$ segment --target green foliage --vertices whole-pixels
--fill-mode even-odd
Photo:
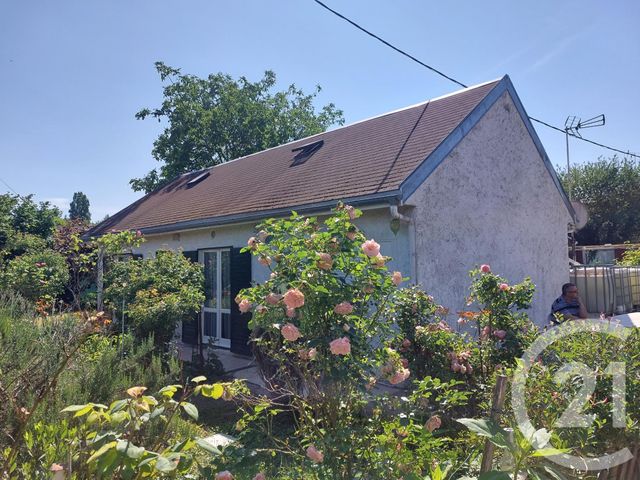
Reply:
[[[572,192],[573,198],[585,204],[590,216],[587,225],[576,233],[576,240],[583,245],[614,244],[629,241],[633,242],[640,241],[640,217],[637,213],[640,209],[640,163],[629,158],[619,158],[615,156],[609,159],[601,158],[595,162],[572,166],[570,176],[563,172],[560,177],[565,189]]]
[[[619,263],[620,265],[629,266],[640,266],[640,248],[636,249],[630,249],[625,251],[621,260]]]
[[[162,82],[168,81],[163,90],[164,100],[161,106],[155,109],[142,109],[135,115],[139,120],[149,117],[167,121],[168,125],[162,134],[156,139],[152,153],[155,159],[163,164],[159,170],[154,169],[145,176],[130,181],[133,190],[149,192],[186,172],[202,169],[288,142],[321,132],[336,123],[343,124],[342,112],[332,104],[325,105],[320,112],[316,112],[313,102],[320,91],[320,86],[311,94],[306,94],[292,84],[286,91],[273,92],[276,82],[276,75],[268,70],[261,80],[254,83],[243,77],[237,80],[221,73],[212,74],[205,78],[185,74],[159,61],[155,65]]]
[[[189,261],[180,252],[162,251],[153,259],[136,260],[117,262],[113,265],[107,276],[105,295],[106,302],[114,310],[125,314],[137,338],[143,339],[153,335],[158,345],[163,345],[170,340],[178,323],[199,311],[204,300],[203,288],[204,280],[201,265]],[[124,299],[125,305],[124,313],[121,306]]]
[[[60,219],[61,213],[59,209],[48,202],[41,202],[37,204],[33,200],[33,195],[23,196],[12,196],[8,194],[3,194],[0,203],[0,215],[6,218],[0,220],[0,224],[9,224],[13,230],[18,232],[32,234],[46,239],[53,233],[55,226]]]
[[[65,260],[63,256],[51,250],[46,249],[25,254],[10,261],[4,271],[0,271],[0,283],[3,287],[17,291],[26,298],[33,301],[40,300],[50,301],[56,298],[63,290],[69,276]]]
[[[545,457],[567,453],[567,449],[557,449],[547,445],[553,435],[545,429],[531,430],[524,434],[517,428],[507,431],[491,420],[487,419],[463,419],[457,420],[474,433],[487,438],[496,446],[507,453],[502,466],[504,470],[489,472],[480,476],[478,480],[517,480],[524,474],[533,478],[550,478],[559,479],[564,478],[559,468],[548,462],[544,461]],[[509,470],[512,474],[508,474],[505,470]]]
[[[91,221],[90,208],[89,210],[90,204],[88,197],[82,192],[76,192],[73,194],[73,198],[70,204],[69,215],[69,219],[74,220],[81,220],[87,222],[87,223]]]

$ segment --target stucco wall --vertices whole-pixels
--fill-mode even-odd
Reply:
[[[544,324],[552,301],[558,296],[561,285],[568,280],[567,227],[570,217],[561,197],[508,93],[504,94],[406,202],[415,206],[413,213],[415,224],[418,280],[437,301],[455,311],[463,309],[469,283],[468,270],[482,263],[490,264],[494,272],[501,274],[511,282],[517,282],[529,275],[537,287],[530,315],[537,324]]]
[[[180,232],[180,240],[173,240],[172,234],[164,235],[151,235],[146,237],[146,242],[134,253],[141,253],[145,257],[154,256],[156,251],[162,249],[177,249],[181,248],[186,251],[208,248],[237,247],[245,246],[248,238],[255,234],[255,223],[223,226],[208,229]],[[410,276],[410,260],[408,240],[408,226],[402,223],[399,232],[395,236],[390,228],[391,218],[388,207],[363,210],[363,214],[356,222],[359,228],[370,238],[374,238],[381,246],[382,255],[393,257],[392,261],[388,264],[389,271],[400,270],[404,276]],[[258,263],[256,257],[252,257],[252,280],[258,283],[265,281],[268,277],[269,270]],[[215,238],[211,236],[211,231],[215,231]]]

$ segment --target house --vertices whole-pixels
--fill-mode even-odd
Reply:
[[[508,76],[496,80],[254,154],[201,171],[184,174],[166,186],[151,193],[95,227],[91,234],[128,229],[142,230],[147,239],[138,253],[149,256],[161,249],[183,249],[186,256],[205,265],[207,299],[198,322],[183,326],[183,340],[193,342],[199,325],[205,340],[210,338],[238,353],[247,353],[247,315],[241,315],[232,299],[241,288],[265,280],[269,272],[254,259],[240,251],[261,219],[290,214],[291,209],[304,214],[327,214],[339,199],[365,211],[358,223],[367,236],[381,243],[383,253],[394,258],[389,267],[411,277],[411,283],[419,283],[442,304],[453,312],[463,309],[469,283],[468,270],[484,262],[514,282],[530,275],[537,287],[531,314],[536,323],[545,323],[550,304],[568,278],[566,230],[574,212],[541,143]],[[399,229],[390,229],[392,221]]]

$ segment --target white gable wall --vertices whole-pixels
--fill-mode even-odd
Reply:
[[[544,324],[552,302],[559,294],[561,285],[568,281],[567,224],[571,219],[567,209],[509,94],[505,92],[473,128],[405,203],[416,206],[413,212],[417,261],[417,279],[435,299],[455,312],[466,309],[464,299],[468,293],[469,279],[467,272],[478,264],[489,263],[493,271],[516,283],[529,275],[537,287],[530,316],[538,324]]]

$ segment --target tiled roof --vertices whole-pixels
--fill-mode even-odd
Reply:
[[[149,194],[98,225],[90,233],[96,235],[112,230],[146,229],[202,220],[260,212],[338,200],[369,196],[398,190],[401,184],[471,112],[500,81],[495,81],[462,90],[452,94],[250,155],[209,169],[207,177],[190,187],[186,184],[203,172],[196,172],[183,175],[166,186]],[[292,166],[296,147],[322,140],[324,144],[304,163]]]

